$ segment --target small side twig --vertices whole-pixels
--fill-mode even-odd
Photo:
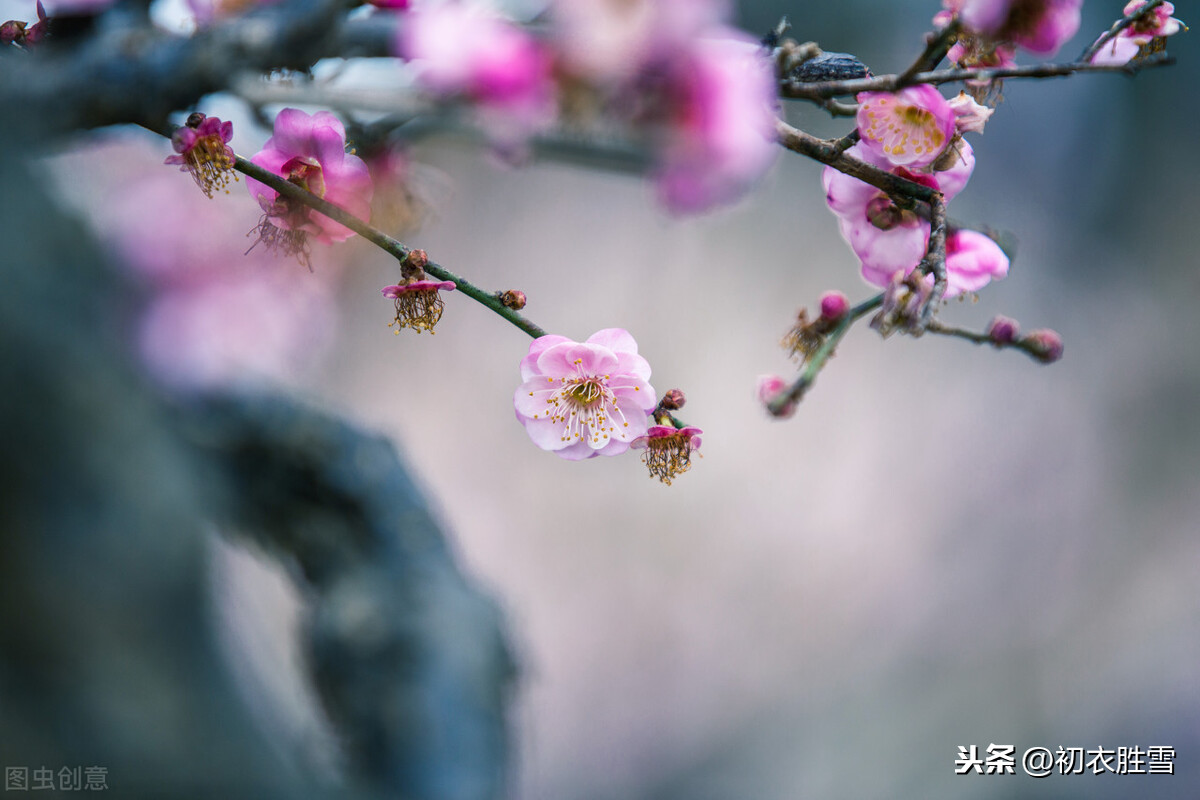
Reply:
[[[776,120],[777,141],[785,148],[809,157],[882,190],[890,195],[909,198],[928,203],[937,192],[931,188],[906,179],[846,155],[844,151],[851,145],[846,138],[832,141],[824,140],[793,127],[782,120]]]
[[[340,207],[323,199],[238,155],[234,168],[251,178],[258,180],[284,196],[297,201],[343,225],[379,247],[400,261],[408,257],[410,248],[351,214]],[[547,334],[543,329],[516,311],[503,305],[496,293],[480,288],[461,276],[456,274],[433,262],[424,265],[424,271],[443,281],[454,281],[457,290],[477,301],[532,337],[537,338]]]
[[[917,75],[935,69],[946,55],[956,39],[961,28],[961,22],[956,18],[935,34],[931,35],[924,50],[908,69],[896,76],[900,87],[909,85]]]
[[[784,415],[789,407],[799,402],[815,382],[817,377],[835,351],[838,344],[853,325],[860,319],[881,306],[884,298],[882,293],[863,302],[849,310],[844,318],[826,337],[824,341],[812,355],[807,359],[804,370],[786,391],[782,392],[768,403],[767,408],[770,413],[776,416]]]

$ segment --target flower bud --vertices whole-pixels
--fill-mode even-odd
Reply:
[[[525,307],[527,300],[525,293],[518,290],[507,290],[499,294],[499,299],[502,305],[510,309],[516,310],[520,310]]]
[[[426,251],[419,249],[411,249],[400,263],[402,279],[407,282],[423,280],[425,276],[424,268],[428,265],[429,261]]]
[[[1025,336],[1020,342],[1028,349],[1031,356],[1043,363],[1052,363],[1061,359],[1064,349],[1062,338],[1058,333],[1050,329],[1038,329]]]
[[[998,315],[992,320],[987,329],[987,337],[997,346],[1009,345],[1015,342],[1019,333],[1019,327],[1016,321],[1004,316]]]
[[[839,291],[834,290],[824,293],[820,299],[821,318],[833,322],[840,321],[849,312],[849,303],[846,295]]]
[[[777,411],[772,409],[772,403],[788,389],[788,384],[781,376],[768,374],[758,376],[757,387],[758,397],[768,411],[778,418],[787,419],[795,413],[797,406],[796,402],[789,402],[785,404]]]
[[[659,407],[668,411],[681,409],[686,404],[686,398],[682,390],[676,388],[669,391],[664,394],[659,404]]]

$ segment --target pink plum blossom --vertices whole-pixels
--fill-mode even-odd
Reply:
[[[1007,275],[1010,261],[1003,251],[991,238],[974,230],[962,229],[950,233],[946,240],[946,257],[947,285],[945,297],[950,298],[961,294],[979,291],[992,280],[1001,279]]]
[[[876,155],[895,165],[921,169],[934,163],[949,144],[955,132],[955,111],[934,86],[924,84],[905,88],[896,93],[884,92],[863,92],[858,95],[859,108],[856,117],[857,127],[863,143]]]
[[[531,127],[542,124],[552,115],[554,99],[550,57],[544,46],[516,25],[477,6],[459,2],[447,2],[438,5],[418,7],[409,13],[395,43],[396,53],[419,66],[418,82],[426,91],[445,96],[462,95],[485,107],[509,112]]]
[[[276,117],[273,135],[251,160],[255,164],[283,177],[364,220],[369,217],[373,188],[367,167],[361,159],[345,152],[346,143],[344,126],[333,114],[323,111],[311,115],[294,108],[285,108]],[[248,188],[267,216],[269,224],[278,229],[303,232],[325,243],[343,241],[354,235],[351,230],[320,214],[280,196],[276,191],[253,179],[247,179]]]
[[[535,339],[520,365],[522,384],[513,395],[516,415],[535,444],[568,460],[578,460],[600,455],[611,456],[625,452],[633,441],[647,433],[648,415],[656,406],[656,394],[648,382],[651,372],[649,364],[638,354],[636,340],[624,329],[612,328],[598,331],[581,344],[556,334]]]
[[[721,30],[716,37],[698,39],[678,60],[668,86],[670,110],[665,125],[664,140],[655,179],[659,200],[675,213],[694,213],[738,200],[771,167],[779,151],[774,141],[775,81],[758,44],[734,30]]]
[[[1170,2],[1164,2],[1122,31],[1120,35],[1126,35],[1139,45],[1147,44],[1155,38],[1171,36],[1183,29],[1183,24],[1172,16],[1176,7]],[[1129,16],[1145,5],[1148,0],[1130,0],[1123,9],[1123,16]]]
[[[907,274],[921,261],[927,248],[931,225],[913,212],[896,207],[887,195],[874,187],[827,166],[823,174],[827,203],[838,219],[842,234],[862,263],[862,275],[870,284],[885,287],[899,270]],[[954,163],[945,171],[929,173],[914,173],[901,167],[891,166],[875,155],[861,142],[848,149],[846,154],[940,191],[948,202],[965,187],[975,164],[973,151],[969,143],[960,140]]]
[[[1184,28],[1181,22],[1173,17],[1174,5],[1169,2],[1165,2],[1144,15],[1136,22],[1123,29],[1103,45],[1091,58],[1091,64],[1114,66],[1121,66],[1133,60],[1138,54],[1143,46],[1150,44],[1154,39],[1173,35]],[[1128,16],[1146,4],[1147,0],[1132,0],[1124,8],[1123,15]]]
[[[967,30],[995,41],[1010,42],[1039,55],[1051,56],[1076,33],[1080,24],[1082,0],[942,0],[947,9],[957,11],[960,19]]]

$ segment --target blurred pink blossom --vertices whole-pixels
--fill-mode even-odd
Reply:
[[[863,92],[858,95],[857,127],[863,143],[876,155],[895,165],[921,169],[935,162],[950,142],[955,132],[955,111],[935,87],[927,84],[904,88],[898,92]]]
[[[257,248],[246,256],[247,240],[243,233],[259,210],[248,195],[235,194],[212,203],[172,171],[162,170],[158,155],[151,148],[107,145],[101,157],[89,152],[87,161],[102,163],[123,177],[105,190],[104,202],[88,202],[89,213],[144,288],[144,306],[135,325],[135,349],[150,373],[165,384],[180,389],[198,389],[263,380],[286,380],[315,365],[333,337],[337,311],[332,289],[341,267],[326,257],[312,274]]]
[[[745,194],[772,166],[779,150],[774,140],[776,90],[771,70],[760,45],[749,37],[731,29],[721,29],[717,36],[698,39],[676,62],[667,102],[674,108],[668,116],[660,160],[655,177],[659,198],[669,210],[678,213],[694,213],[735,201]]]
[[[1075,34],[1080,24],[1082,0],[942,0],[946,10],[956,10],[965,28],[969,31],[998,42],[1011,42],[1038,55],[1051,56]]]
[[[273,134],[261,151],[251,158],[252,162],[301,186],[363,220],[369,219],[373,187],[366,165],[359,157],[345,153],[346,142],[344,126],[333,114],[323,111],[311,115],[294,108],[284,108],[276,117]],[[274,226],[279,229],[303,231],[324,243],[344,241],[354,235],[351,230],[336,222],[299,204],[295,204],[260,182],[247,178],[248,188]]]
[[[559,44],[560,58],[567,70],[592,84],[609,85],[627,83],[651,64],[670,64],[675,53],[706,32],[721,25],[729,18],[729,4],[723,0],[553,0],[551,7],[554,38]]]
[[[649,364],[638,354],[636,340],[622,328],[600,330],[581,344],[554,334],[535,339],[520,366],[522,384],[514,394],[515,414],[535,444],[568,460],[578,460],[600,455],[611,456],[625,452],[633,441],[647,432],[649,414],[657,404],[656,393],[648,382],[651,372]]]
[[[487,108],[503,111],[514,116],[528,128],[537,127],[553,118],[554,88],[551,76],[551,59],[544,46],[516,25],[478,6],[459,2],[447,2],[436,5],[419,7],[409,13],[395,43],[396,54],[415,63],[419,69],[418,80],[423,88],[435,94],[448,96],[461,95]]]

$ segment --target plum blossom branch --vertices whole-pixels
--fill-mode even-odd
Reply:
[[[895,92],[907,85],[928,84],[935,85],[973,80],[983,81],[1008,78],[1037,78],[1064,77],[1079,73],[1098,72],[1118,72],[1131,75],[1145,69],[1174,64],[1174,58],[1165,53],[1159,53],[1138,61],[1122,65],[1091,64],[1082,62],[1050,63],[1022,66],[967,69],[950,69],[917,73],[906,81],[901,81],[901,75],[895,74],[866,78],[818,83],[787,83],[781,87],[781,94],[786,98],[810,100],[819,104],[832,97],[855,94],[866,91],[883,92]]]
[[[343,225],[382,249],[400,261],[404,261],[412,251],[408,246],[375,228],[336,205],[325,200],[238,155],[233,168],[259,181],[284,196],[297,201]],[[505,306],[497,293],[484,290],[462,277],[433,262],[424,264],[425,271],[443,281],[453,281],[458,290],[485,306],[530,336],[536,338],[547,335],[543,329],[513,309]]]
[[[850,309],[838,325],[826,336],[821,344],[806,361],[805,367],[798,378],[785,390],[774,396],[767,405],[768,412],[776,416],[786,416],[792,407],[801,400],[835,351],[838,344],[853,325],[860,319],[881,306],[885,295],[881,293],[865,301]]]
[[[1011,322],[998,317],[986,332],[978,332],[945,324],[938,320],[931,320],[925,327],[926,332],[962,339],[977,344],[989,344],[1000,349],[1008,348],[1020,350],[1041,363],[1051,363],[1062,357],[1062,344],[1058,334],[1046,329],[1034,331],[1023,337],[997,335],[997,329]]]

